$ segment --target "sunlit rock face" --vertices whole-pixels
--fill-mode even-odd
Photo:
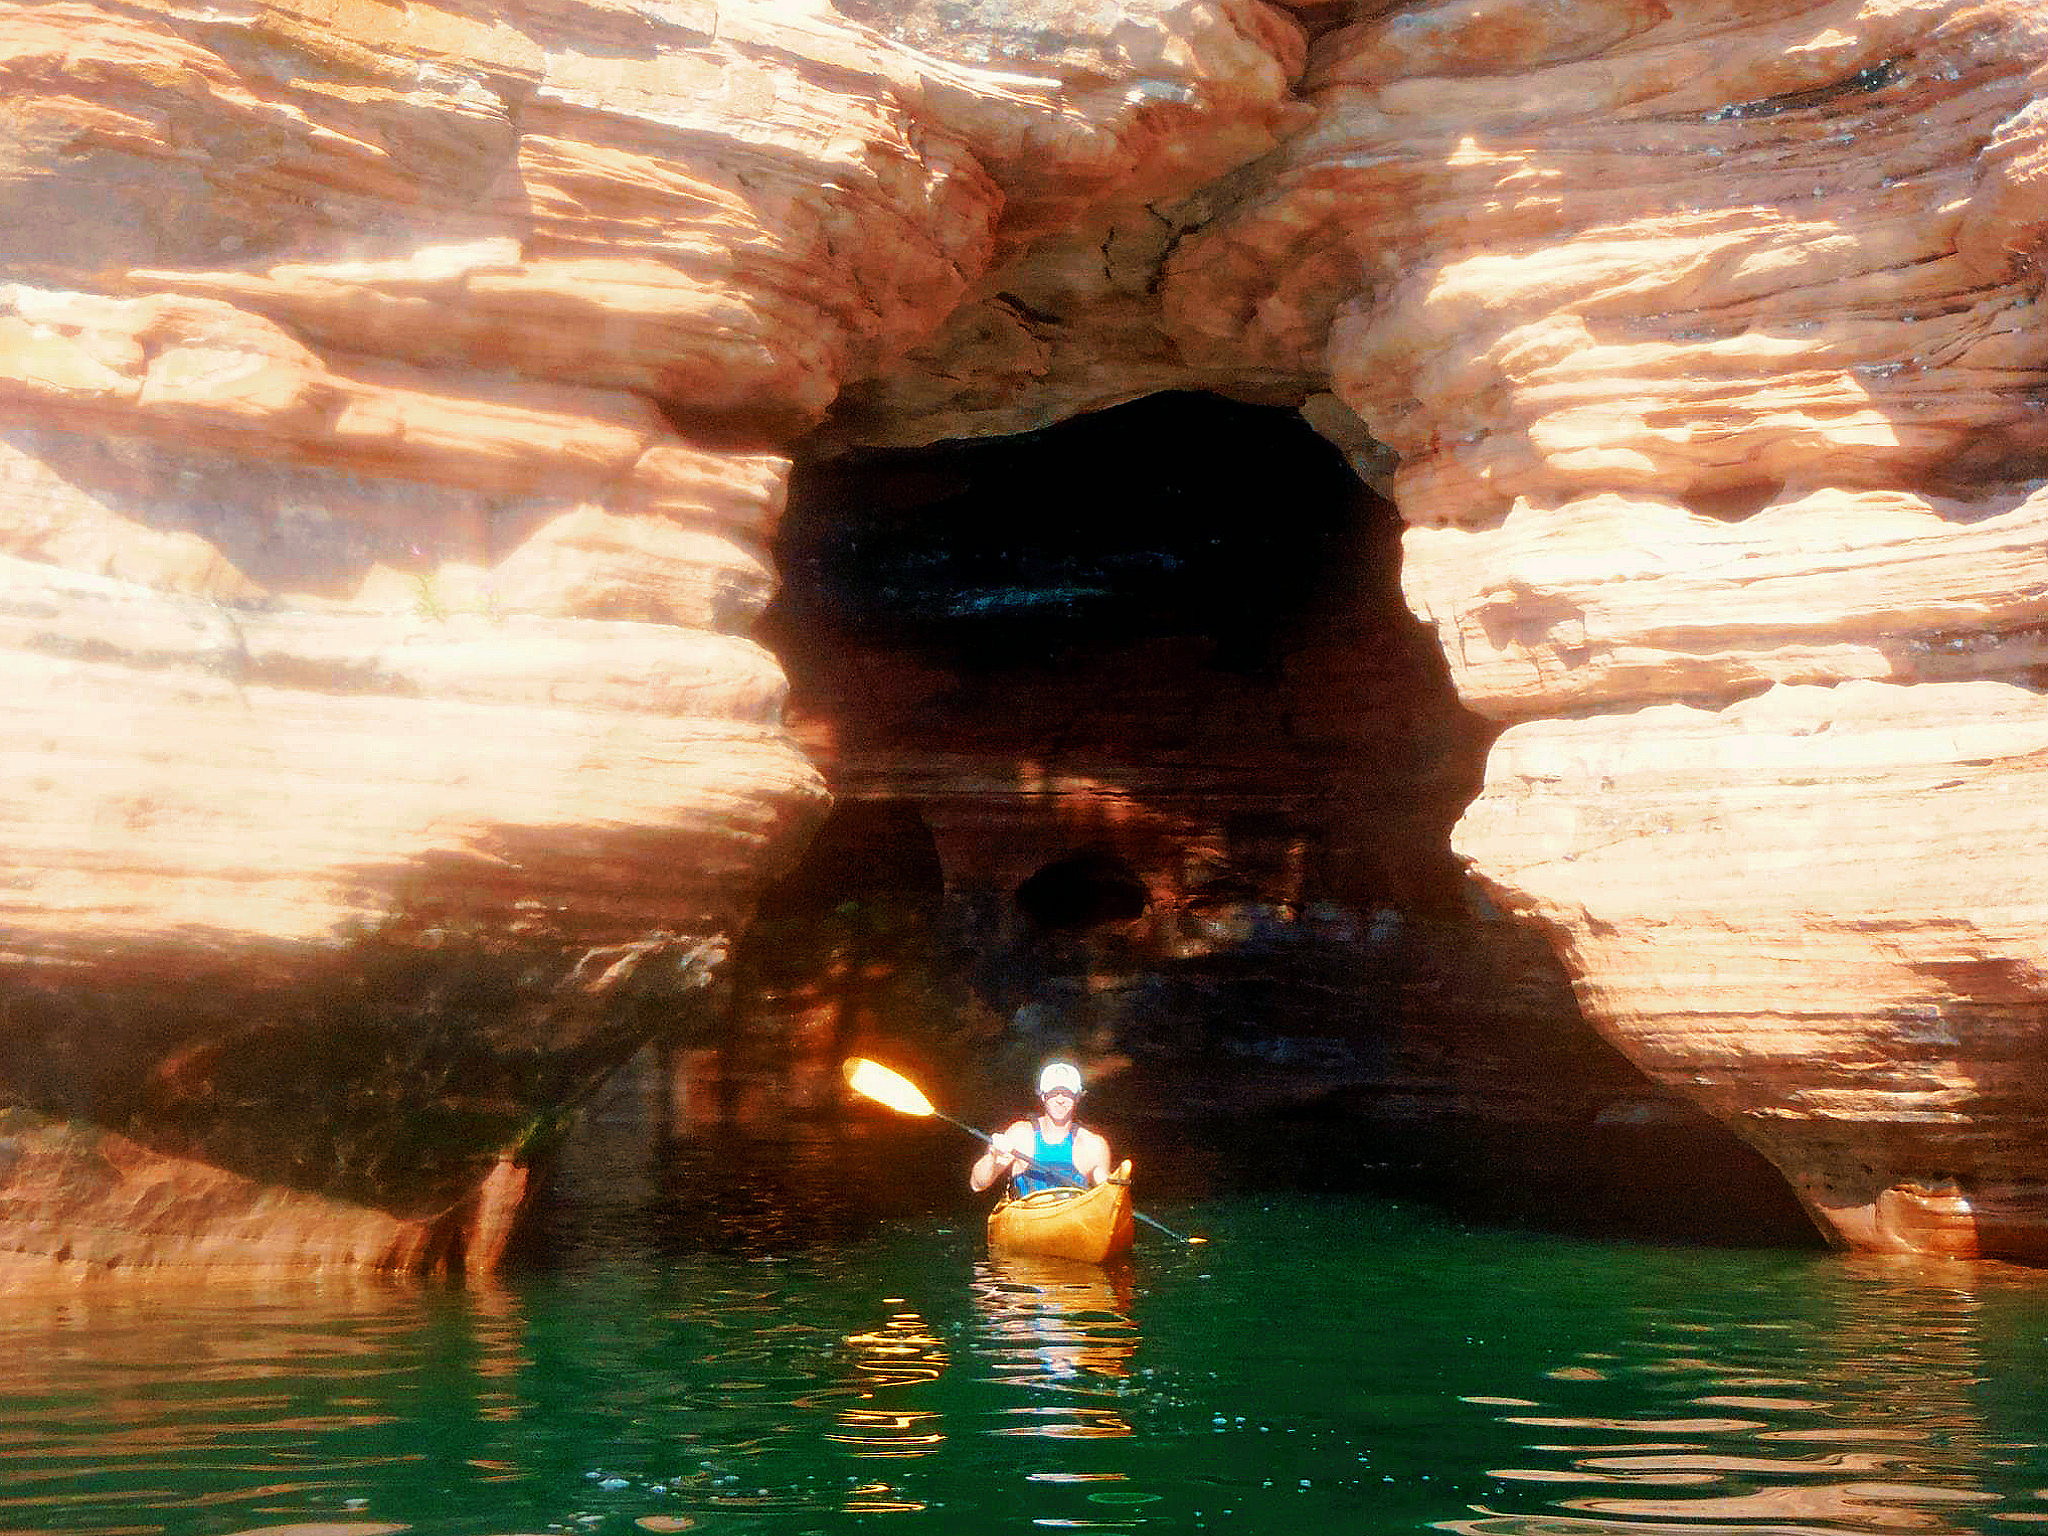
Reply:
[[[1085,221],[1102,198],[1176,196],[1278,142],[1302,56],[1299,28],[1258,3],[1052,6],[944,26],[945,9],[705,2],[387,6],[286,2],[234,7],[0,5],[0,660],[7,760],[0,1092],[12,1106],[0,1169],[0,1250],[74,1268],[492,1263],[520,1182],[515,1168],[570,1104],[651,1034],[700,1021],[726,942],[825,809],[821,780],[782,728],[783,672],[748,632],[774,583],[764,545],[784,499],[787,442],[819,421],[841,388],[928,337],[1001,251]]]
[[[1324,38],[1303,84],[1322,116],[1262,174],[1259,189],[1176,258],[1184,299],[1238,285],[1243,324],[1201,322],[1224,345],[1326,360],[1333,389],[1401,459],[1390,486],[1410,524],[1403,578],[1412,608],[1435,626],[1463,702],[1509,727],[1490,754],[1485,791],[1454,838],[1504,903],[1553,933],[1590,1017],[1652,1074],[1695,1095],[1771,1156],[1834,1235],[1861,1248],[2048,1257],[2048,1152],[2037,1060],[2048,1024],[2048,901],[2033,873],[2043,849],[2043,532],[2042,115],[2048,35],[2037,6],[1969,4],[1672,7],[1617,3],[1573,8],[1574,36],[1515,24],[1519,6],[1406,7]],[[1304,254],[1350,247],[1357,281],[1339,291]],[[1246,291],[1227,272],[1283,273]]]
[[[2040,1258],[2048,1252],[2048,1157],[2032,1060],[2048,1026],[2048,903],[2031,877],[2041,839],[2043,411],[2042,270],[2048,26],[2027,3],[1534,5],[1484,2],[1303,8],[1310,45],[1295,92],[1308,114],[1278,150],[1175,203],[1113,218],[1091,264],[1056,246],[1015,256],[993,292],[892,373],[846,397],[848,434],[897,444],[1037,424],[1109,393],[1094,357],[1131,356],[1145,385],[1165,357],[1183,382],[1299,398],[1409,522],[1402,575],[1410,607],[1435,629],[1461,702],[1508,728],[1488,758],[1486,788],[1453,840],[1500,902],[1551,934],[1589,1018],[1654,1075],[1702,1101],[1775,1159],[1828,1231],[1855,1247]]]
[[[1504,729],[1452,848],[1562,959],[1588,1021],[1770,1154],[1838,1237],[1865,1246],[2041,1257],[2048,1249],[2048,1144],[2036,1131],[2048,905],[2028,880],[2041,840],[2042,253],[2048,236],[2048,26],[2031,0],[1341,3],[1041,0],[997,6],[807,1],[279,4],[0,5],[0,660],[7,759],[0,1088],[12,1104],[0,1248],[97,1263],[489,1262],[517,1177],[495,1172],[645,1035],[699,1009],[720,950],[825,809],[821,776],[782,726],[783,667],[756,638],[791,459],[1022,431],[1167,388],[1301,407],[1407,523],[1400,580],[1466,711]],[[1328,616],[1288,688],[1222,683],[1266,731],[1294,704],[1340,802],[1389,726],[1349,714],[1362,641]],[[1175,749],[1225,799],[1234,780],[1220,728]],[[1120,651],[1112,670],[1142,691],[1185,664]],[[1120,745],[1072,757],[1115,782],[1152,759]],[[151,1203],[152,1179],[207,1196]]]

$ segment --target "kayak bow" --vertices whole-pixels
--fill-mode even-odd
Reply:
[[[1098,1263],[1131,1249],[1134,1233],[1130,1188],[1131,1163],[1126,1159],[1105,1183],[1086,1190],[1055,1188],[1020,1197],[1006,1196],[990,1213],[987,1230],[990,1248],[1010,1252]]]

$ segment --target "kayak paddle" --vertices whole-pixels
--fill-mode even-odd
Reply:
[[[934,1117],[949,1123],[986,1145],[993,1139],[986,1133],[937,1110],[917,1086],[898,1073],[867,1058],[847,1058],[841,1068],[847,1084],[854,1091],[900,1113],[918,1117]],[[1204,1244],[1207,1238],[1182,1234],[1133,1208],[1131,1215],[1171,1238],[1188,1245]],[[1064,1172],[1019,1154],[1020,1160],[1044,1175],[1076,1188]]]

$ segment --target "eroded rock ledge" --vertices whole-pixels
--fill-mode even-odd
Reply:
[[[235,8],[140,2],[0,5],[0,198],[0,709],[8,726],[0,1090],[38,1125],[0,1174],[0,1249],[81,1261],[57,1206],[113,1232],[92,1262],[407,1262],[494,1249],[478,1181],[665,1018],[702,1006],[713,957],[822,811],[822,780],[781,726],[782,672],[753,639],[790,454],[1016,431],[1168,387],[1300,405],[1407,520],[1402,579],[1467,708],[1506,725],[1454,844],[1501,903],[1548,933],[1594,1026],[1771,1155],[1837,1238],[1864,1247],[2048,1258],[2048,1158],[2036,1057],[2048,1022],[2048,902],[2028,879],[2044,840],[2043,252],[2048,235],[2048,24],[2029,0],[1593,0],[1559,11],[1520,0],[933,4],[544,1],[491,7],[293,0]],[[303,1242],[189,1205],[155,1226],[137,1181],[226,1173],[292,1195]],[[308,1062],[298,1080],[234,1063]]]

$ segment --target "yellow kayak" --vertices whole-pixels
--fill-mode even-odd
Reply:
[[[1006,1197],[993,1208],[988,1219],[988,1239],[991,1249],[1099,1264],[1131,1247],[1134,1235],[1130,1189],[1131,1163],[1126,1159],[1105,1183],[1088,1190],[1046,1189],[1021,1198]]]

